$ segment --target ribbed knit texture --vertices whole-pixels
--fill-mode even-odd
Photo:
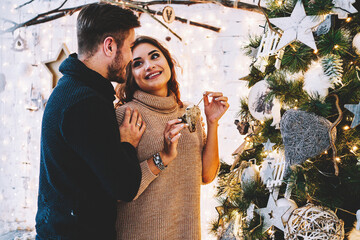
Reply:
[[[146,160],[151,158],[154,154],[163,150],[164,146],[164,139],[163,135],[166,123],[170,120],[178,118],[185,112],[185,107],[179,108],[173,95],[166,97],[157,97],[138,90],[134,95],[134,100],[116,109],[116,114],[120,125],[123,120],[125,108],[129,106],[133,109],[137,108],[146,124],[146,129],[138,147],[138,158],[141,163],[142,175],[141,185],[136,200],[129,203],[122,202],[118,203],[117,227],[117,240],[163,240],[180,240],[189,239],[193,240],[200,239],[200,187],[202,183],[202,166],[203,134],[200,122],[198,123],[196,132],[190,133],[187,128],[181,131],[182,135],[179,140],[178,148],[178,156],[170,163],[166,169],[156,176],[150,171]]]

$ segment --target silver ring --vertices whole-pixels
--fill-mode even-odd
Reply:
[[[140,127],[142,126],[138,123],[135,124],[139,127]]]
[[[173,139],[169,136],[168,135],[168,140],[171,141]]]

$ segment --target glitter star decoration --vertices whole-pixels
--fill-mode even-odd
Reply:
[[[344,107],[346,108],[353,113],[354,113],[354,117],[351,125],[351,128],[354,128],[360,124],[360,102],[357,104],[345,104]]]
[[[282,36],[277,47],[277,51],[285,47],[289,44],[296,40],[297,40],[314,49],[317,50],[316,44],[313,36],[312,29],[320,24],[323,20],[315,16],[306,16],[305,10],[303,5],[301,1],[298,1],[290,17],[286,17],[274,18],[270,19],[270,22],[282,30],[283,32]]]
[[[332,10],[335,14],[337,14],[339,19],[346,19],[348,16],[348,14],[358,13],[357,9],[351,4],[355,3],[355,0],[334,0],[331,2],[335,5],[334,6]]]
[[[274,226],[283,231],[284,231],[284,226],[281,218],[286,212],[290,207],[291,206],[277,206],[272,194],[270,194],[268,202],[266,208],[256,209],[255,212],[259,214],[263,219],[263,225],[262,230],[263,232],[267,231],[270,227]]]
[[[273,146],[276,144],[269,141],[271,140],[269,138],[265,144],[262,145],[264,145],[264,149],[265,151],[269,151],[269,152],[273,151]]]

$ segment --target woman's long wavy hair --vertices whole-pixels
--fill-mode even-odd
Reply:
[[[176,79],[175,65],[177,67],[177,62],[172,58],[170,53],[160,42],[153,38],[145,36],[140,36],[136,38],[136,39],[131,49],[133,51],[136,46],[143,43],[148,43],[156,47],[162,52],[166,59],[170,68],[171,74],[170,79],[167,84],[168,90],[174,93],[177,102],[180,107],[183,107],[183,103],[180,99],[179,85]],[[130,61],[126,68],[126,80],[124,84],[118,84],[116,88],[116,95],[119,100],[115,106],[119,106],[127,102],[131,101],[136,90],[140,90],[139,86],[138,86],[132,73],[132,65]]]

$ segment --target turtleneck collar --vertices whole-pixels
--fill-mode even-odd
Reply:
[[[168,97],[162,97],[149,94],[140,90],[137,90],[134,94],[134,101],[135,101],[147,107],[148,108],[158,112],[166,113],[170,113],[176,110],[178,106],[175,96],[172,92]]]

